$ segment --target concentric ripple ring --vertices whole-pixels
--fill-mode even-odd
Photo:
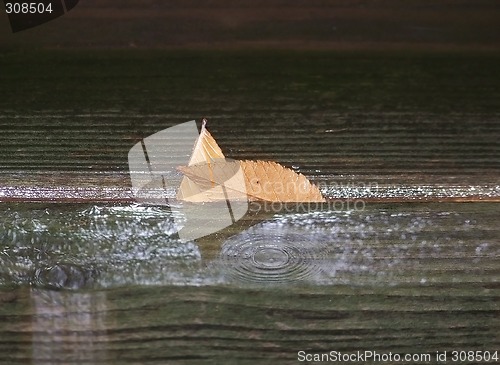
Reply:
[[[306,280],[321,271],[322,253],[318,246],[310,242],[304,242],[304,236],[298,234],[286,233],[265,234],[256,232],[246,232],[226,240],[221,249],[220,260],[225,274],[234,279],[257,283],[274,282],[289,282]]]

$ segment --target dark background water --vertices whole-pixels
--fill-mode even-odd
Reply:
[[[499,351],[500,236],[498,231],[500,186],[499,99],[498,7],[494,1],[466,2],[343,2],[256,2],[251,7],[241,2],[121,2],[119,9],[109,1],[84,1],[66,16],[29,31],[11,34],[5,17],[0,22],[0,174],[0,363],[214,363],[296,363],[298,350],[310,353],[373,351],[381,353],[428,353],[436,363],[436,351],[470,350]],[[275,160],[307,175],[335,205],[264,209],[212,237],[183,243],[175,236],[170,213],[165,207],[135,205],[131,196],[127,162],[127,151],[141,139],[166,127],[207,116],[210,130],[230,158]]]

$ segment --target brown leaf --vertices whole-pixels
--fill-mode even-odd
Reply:
[[[206,129],[204,122],[202,130],[196,143],[188,166],[182,166],[178,168],[184,175],[177,195],[179,199],[192,202],[201,202],[232,199],[262,200],[272,202],[324,202],[325,200],[318,188],[303,175],[281,165],[275,162],[267,161],[240,161],[226,159],[217,143]]]
[[[204,162],[209,164],[211,160],[215,159],[226,158],[215,140],[206,128],[206,120],[204,119],[202,124],[202,128],[199,136],[195,144],[188,166]]]
[[[233,198],[245,198],[245,196],[250,200],[260,200],[272,202],[321,202],[325,201],[318,188],[303,175],[295,172],[275,162],[265,161],[242,161],[223,159],[219,159],[206,163],[178,167],[181,172],[202,190],[207,191],[219,186],[224,186],[226,193],[222,190],[218,195],[213,193],[207,197],[206,201],[218,200],[216,198],[225,199],[229,194]],[[243,179],[238,178],[238,169],[242,169]]]
[[[194,146],[192,154],[188,164],[190,166],[203,163],[210,164],[210,160],[224,158],[224,155],[222,151],[215,140],[206,128],[206,120],[204,119],[202,124],[202,128],[199,136]],[[221,199],[218,195],[222,194],[222,190],[220,189],[215,189],[211,194],[215,194],[211,199],[206,189],[202,189],[199,185],[195,183],[185,176],[182,180],[177,193],[177,199],[195,202],[211,201]]]
[[[259,200],[274,202],[324,202],[325,200],[318,188],[313,184],[303,175],[272,161],[241,161],[241,165],[245,179],[246,188],[246,192],[249,197]]]

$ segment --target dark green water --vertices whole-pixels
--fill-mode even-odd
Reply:
[[[0,363],[104,363],[298,364],[297,352],[362,351],[432,354],[456,350],[499,351],[500,240],[498,199],[500,195],[499,55],[493,54],[270,52],[45,51],[3,54],[0,59]],[[213,236],[183,243],[176,235],[168,209],[131,203],[127,166],[127,151],[142,138],[167,127],[204,116],[209,118],[209,127],[229,158],[276,160],[309,176],[330,199],[350,199],[358,205],[317,206],[307,210],[291,207],[258,213]],[[391,199],[407,202],[374,203],[369,201]]]
[[[224,111],[235,116],[243,116],[260,112],[276,112],[294,111],[302,115],[349,110],[398,112],[411,110],[421,112],[498,112],[498,84],[500,73],[497,67],[500,57],[498,53],[420,52],[338,52],[248,51],[220,52],[126,50],[120,51],[62,51],[4,52],[0,57],[2,88],[0,92],[2,111],[12,110],[17,112],[66,110],[90,112],[105,110],[175,113],[181,121],[187,116],[212,115]]]

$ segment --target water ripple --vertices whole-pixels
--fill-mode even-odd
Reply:
[[[321,263],[324,258],[324,247],[320,244],[304,244],[304,237],[298,234],[285,232],[263,233],[251,229],[226,241],[221,248],[220,261],[226,273],[234,279],[258,283],[275,283],[305,280],[315,277],[322,271]]]

